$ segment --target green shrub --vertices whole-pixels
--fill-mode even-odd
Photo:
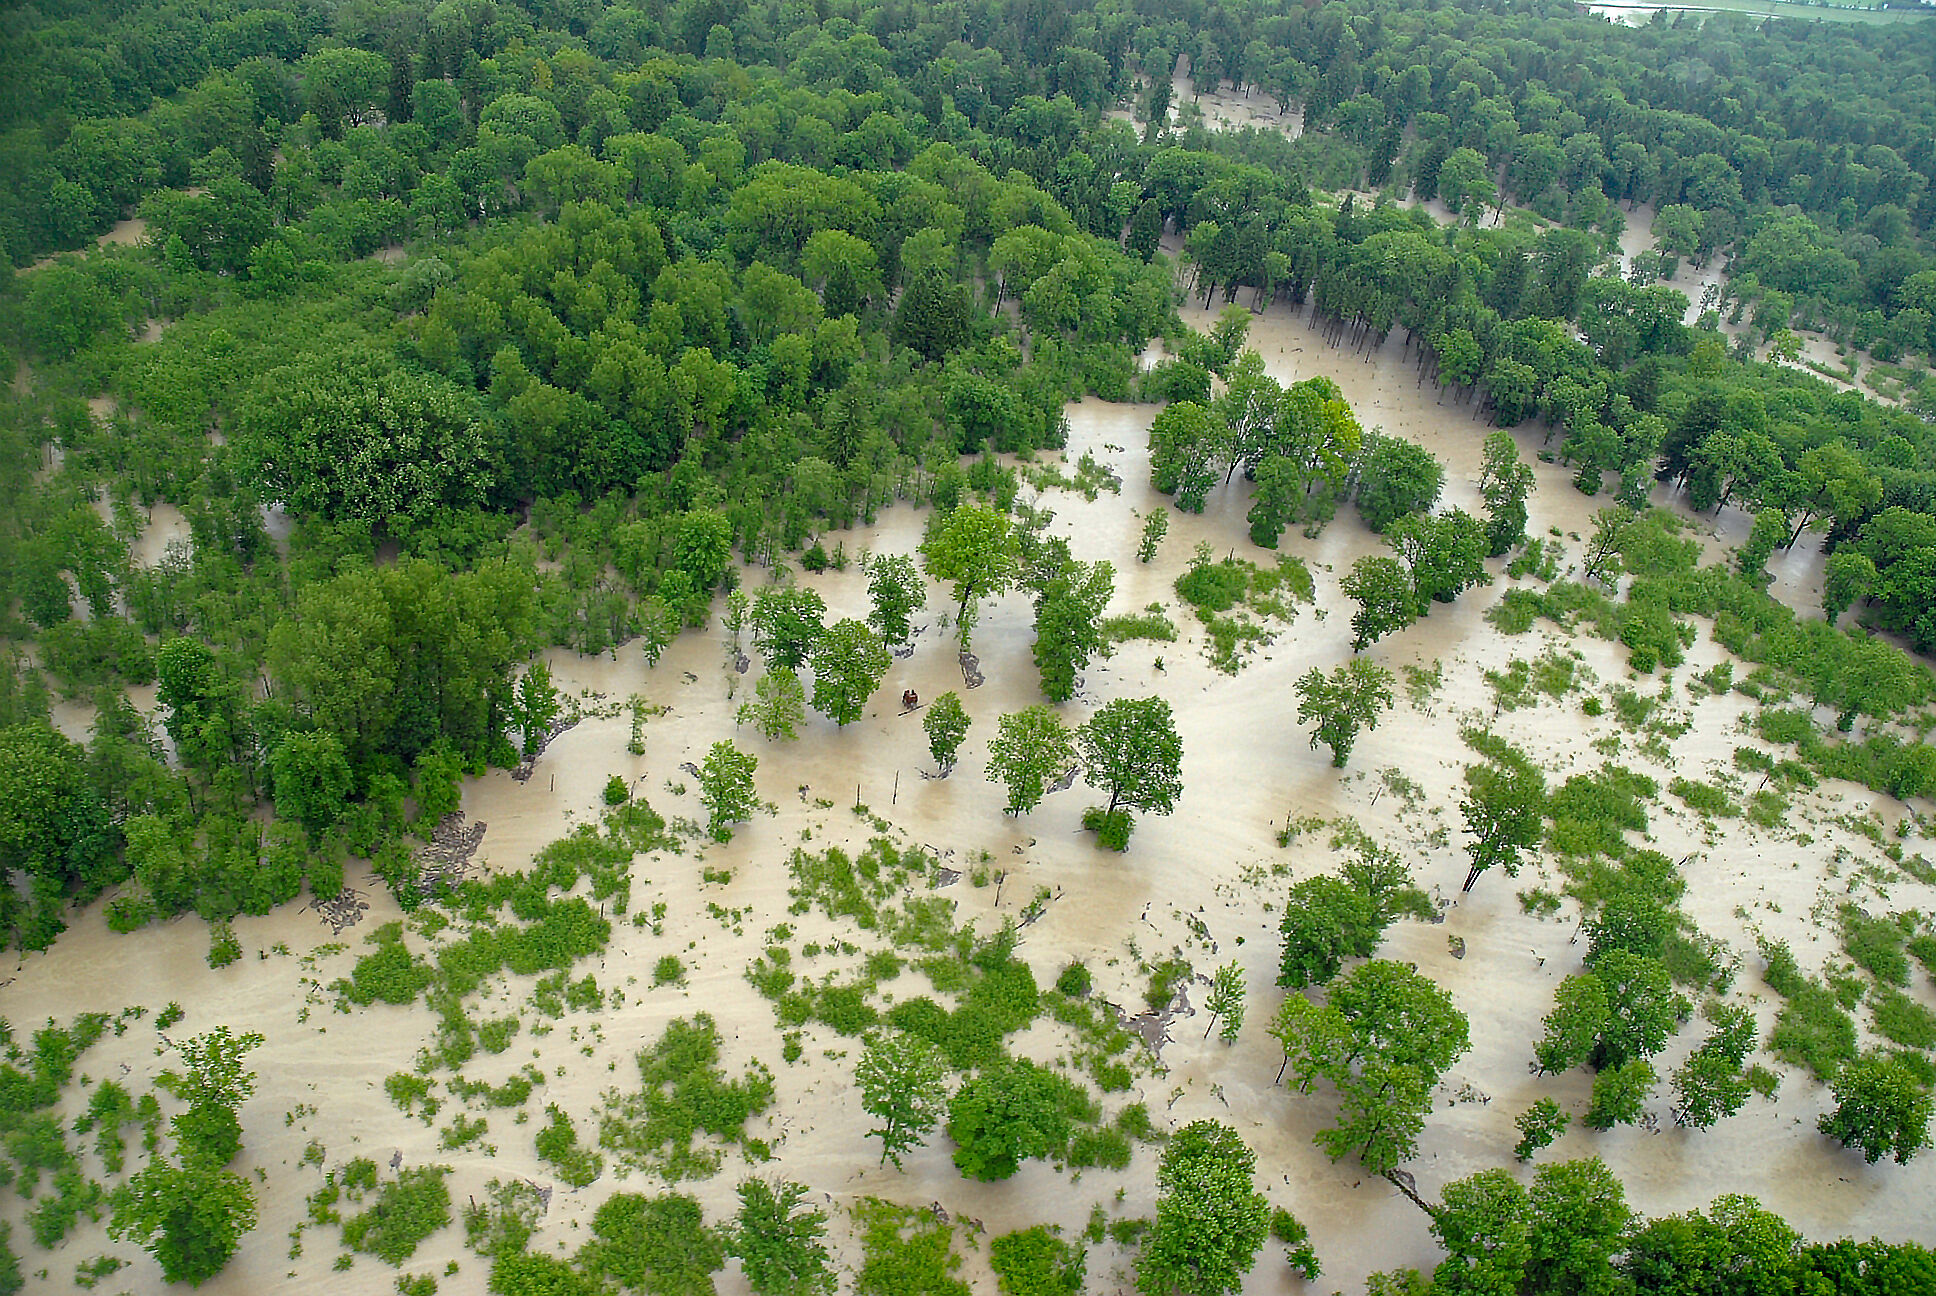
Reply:
[[[608,778],[603,790],[603,798],[606,805],[614,807],[627,803],[630,795],[628,783],[623,776],[615,774]]]
[[[1872,1002],[1872,1022],[1877,1033],[1896,1043],[1918,1049],[1936,1048],[1936,1013],[1891,986],[1877,991]]]
[[[1055,987],[1060,993],[1073,998],[1079,998],[1088,995],[1092,987],[1092,978],[1086,964],[1078,960],[1068,964],[1058,976]]]
[[[218,969],[232,964],[241,958],[242,948],[230,924],[226,922],[217,922],[210,925],[210,944],[206,959],[207,965],[212,969]]]
[[[342,1231],[345,1244],[358,1251],[375,1255],[394,1266],[401,1264],[413,1254],[421,1242],[450,1223],[450,1195],[445,1180],[450,1167],[430,1166],[402,1170],[396,1179],[382,1185],[373,1204],[366,1210],[343,1220]]]
[[[1111,1128],[1078,1130],[1070,1139],[1067,1160],[1071,1167],[1084,1168],[1093,1166],[1114,1170],[1125,1169],[1131,1162],[1130,1138],[1119,1130]]]
[[[1856,1056],[1856,1035],[1854,1022],[1829,990],[1813,982],[1805,982],[1788,1000],[1781,1011],[1769,1040],[1770,1051],[1781,1060],[1808,1067],[1818,1078],[1826,1082],[1832,1078],[1842,1063]]]
[[[1906,937],[1900,925],[1892,918],[1871,918],[1852,904],[1844,904],[1839,911],[1844,949],[1855,962],[1870,972],[1879,981],[1889,985],[1904,986],[1909,983],[1909,965],[1904,949]]]
[[[1089,807],[1083,812],[1082,821],[1084,829],[1097,833],[1098,844],[1107,849],[1119,852],[1126,851],[1135,825],[1133,817],[1126,811],[1109,812],[1100,807]]]
[[[1003,1296],[1078,1296],[1084,1289],[1085,1255],[1082,1247],[1061,1241],[1046,1227],[1038,1225],[1027,1230],[997,1236],[989,1246],[989,1259]]]
[[[583,1188],[595,1181],[602,1172],[603,1158],[598,1152],[579,1143],[574,1126],[569,1116],[554,1103],[546,1107],[548,1122],[535,1136],[536,1150],[541,1159],[552,1165],[561,1180],[574,1188]]]
[[[654,965],[653,984],[654,988],[670,984],[676,985],[683,982],[686,970],[682,962],[677,956],[668,954],[660,957]]]

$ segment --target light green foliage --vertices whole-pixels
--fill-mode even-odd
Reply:
[[[854,1205],[854,1215],[860,1230],[863,1258],[854,1286],[855,1296],[970,1296],[970,1288],[955,1276],[963,1262],[953,1248],[954,1230],[928,1210],[903,1206],[866,1196]]]
[[[978,600],[1002,593],[1018,574],[1016,544],[1007,515],[988,505],[967,502],[934,519],[920,549],[925,570],[932,579],[953,584],[957,605],[956,618],[960,645],[965,651],[970,645]]]
[[[199,1284],[220,1273],[258,1219],[254,1191],[243,1176],[216,1165],[188,1160],[176,1166],[157,1156],[116,1193],[109,1234],[116,1239],[134,1237],[156,1258],[165,1281]]]
[[[1491,557],[1503,556],[1524,539],[1527,516],[1526,501],[1536,482],[1532,469],[1519,458],[1516,443],[1508,432],[1496,431],[1487,435],[1483,450],[1480,491],[1487,515],[1485,530]]]
[[[867,567],[868,587],[871,604],[868,622],[886,643],[904,643],[912,636],[911,617],[927,605],[926,589],[913,557],[903,554],[880,554],[872,558]]]
[[[1492,758],[1488,763],[1469,765],[1464,773],[1469,793],[1459,806],[1470,839],[1466,845],[1470,866],[1463,890],[1469,892],[1480,875],[1497,866],[1509,876],[1517,876],[1523,853],[1538,845],[1543,831],[1546,801],[1544,776],[1538,767],[1522,753],[1486,735],[1487,741],[1474,744]]]
[[[1340,582],[1342,592],[1360,605],[1350,618],[1354,636],[1352,648],[1355,654],[1390,633],[1410,625],[1417,615],[1414,586],[1411,577],[1396,559],[1382,555],[1367,555],[1356,560]]]
[[[824,601],[816,591],[801,586],[777,585],[762,588],[754,597],[750,614],[755,646],[764,656],[768,670],[783,669],[796,672],[804,665],[822,631],[822,623],[826,610]]]
[[[941,1051],[925,1040],[897,1030],[870,1031],[855,1075],[865,1112],[882,1124],[868,1133],[882,1142],[881,1163],[892,1160],[900,1169],[902,1154],[920,1147],[946,1110],[946,1064]]]
[[[737,723],[753,725],[768,741],[792,741],[798,737],[798,727],[805,719],[805,691],[797,675],[784,667],[765,671],[755,684],[754,699],[742,704],[737,713]]]
[[[939,696],[928,706],[922,722],[928,740],[931,755],[944,773],[952,770],[958,750],[970,727],[970,720],[958,694],[951,690]]]
[[[1299,993],[1288,997],[1270,1028],[1282,1047],[1295,1087],[1305,1093],[1320,1076],[1331,1081],[1340,1099],[1338,1124],[1319,1131],[1315,1140],[1334,1160],[1355,1152],[1369,1171],[1382,1174],[1411,1156],[1438,1078],[1469,1046],[1468,1023],[1443,990],[1401,963],[1373,959],[1332,983],[1328,1004],[1320,1008]]]
[[[989,1247],[989,1259],[1003,1296],[1080,1296],[1084,1289],[1085,1253],[1080,1245],[1062,1241],[1047,1227],[1038,1225],[1029,1229],[1007,1233],[994,1238]]]
[[[1321,741],[1331,749],[1333,768],[1344,768],[1360,731],[1377,727],[1381,714],[1394,704],[1394,682],[1391,673],[1383,667],[1357,657],[1335,668],[1327,675],[1315,666],[1298,678],[1295,685],[1300,701],[1298,716],[1299,724],[1316,723],[1309,743],[1314,749]]]
[[[1182,749],[1168,702],[1159,697],[1139,699],[1117,699],[1105,704],[1076,732],[1076,745],[1084,765],[1084,779],[1093,787],[1110,795],[1106,815],[1125,808],[1168,815],[1182,791],[1180,776]]]
[[[537,1155],[552,1165],[561,1180],[574,1188],[583,1188],[596,1180],[603,1170],[603,1158],[596,1150],[580,1145],[571,1117],[554,1103],[546,1106],[547,1124],[534,1136]]]
[[[1514,1150],[1515,1159],[1522,1162],[1530,1160],[1535,1153],[1553,1143],[1570,1123],[1571,1117],[1551,1097],[1542,1097],[1530,1105],[1514,1122],[1522,1137]]]
[[[1166,1145],[1157,1169],[1157,1219],[1136,1261],[1137,1289],[1147,1296],[1222,1296],[1239,1291],[1267,1234],[1271,1218],[1268,1203],[1253,1185],[1255,1155],[1234,1130],[1213,1121],[1196,1121],[1178,1131]]]
[[[1431,1230],[1449,1255],[1433,1272],[1433,1290],[1453,1296],[1516,1296],[1523,1284],[1525,1268],[1531,1254],[1526,1190],[1506,1171],[1494,1168],[1446,1185],[1439,1209],[1432,1215]]]
[[[1040,675],[1044,695],[1050,702],[1065,702],[1074,696],[1078,673],[1086,667],[1092,655],[1107,645],[1101,619],[1114,589],[1114,568],[1107,561],[1090,564],[1072,562],[1061,566],[1042,586],[1036,600],[1035,640],[1032,652]]]
[[[1137,553],[1138,561],[1146,565],[1153,562],[1163,540],[1167,535],[1169,527],[1168,512],[1158,508],[1145,517],[1139,541]]]
[[[393,1265],[400,1265],[414,1253],[421,1242],[450,1223],[450,1195],[445,1180],[450,1168],[441,1166],[407,1167],[394,1179],[383,1184],[368,1209],[342,1220],[343,1241],[354,1249],[372,1254]]]
[[[873,629],[859,621],[847,619],[827,627],[813,645],[811,658],[814,674],[812,705],[842,727],[860,718],[868,698],[878,688],[892,662],[892,654]]]
[[[1205,1033],[1206,1040],[1218,1020],[1222,1020],[1223,1028],[1219,1036],[1226,1044],[1233,1043],[1241,1030],[1245,1014],[1245,992],[1244,977],[1241,964],[1234,961],[1220,966],[1213,975],[1211,991],[1205,1002],[1205,1009],[1211,1019]]]
[[[1653,1067],[1645,1058],[1633,1057],[1622,1063],[1609,1066],[1595,1076],[1589,1108],[1581,1122],[1589,1128],[1604,1131],[1618,1124],[1633,1124],[1639,1119],[1643,1102],[1651,1093],[1656,1077]]]
[[[1703,1130],[1738,1110],[1751,1091],[1743,1067],[1756,1042],[1753,1015],[1738,1005],[1712,1005],[1708,1014],[1714,1026],[1710,1035],[1671,1076],[1675,1097],[1675,1120],[1680,1124]]]
[[[755,756],[739,751],[731,742],[722,740],[713,744],[701,765],[699,778],[702,800],[709,814],[708,832],[718,842],[729,842],[733,834],[731,825],[749,819],[759,806],[753,776],[759,762]]]
[[[608,1090],[599,1113],[599,1143],[628,1169],[646,1169],[669,1180],[704,1177],[715,1172],[721,1160],[718,1146],[694,1143],[701,1133],[722,1144],[743,1143],[745,1122],[766,1110],[774,1095],[770,1071],[754,1061],[738,1081],[728,1080],[719,1068],[719,1036],[712,1016],[702,1012],[689,1020],[674,1019],[657,1042],[637,1055],[640,1088],[631,1092]]]
[[[996,736],[990,739],[987,775],[990,780],[1002,782],[1009,791],[1005,814],[1018,815],[1033,810],[1045,796],[1050,781],[1074,766],[1076,754],[1075,737],[1059,717],[1047,706],[1037,705],[999,717]]]

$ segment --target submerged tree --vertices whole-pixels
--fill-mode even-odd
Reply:
[[[739,751],[731,742],[722,740],[714,744],[701,764],[699,778],[702,802],[709,812],[708,831],[714,840],[723,843],[730,841],[733,834],[731,824],[749,819],[759,805],[753,777],[759,761],[755,756]]]
[[[951,690],[942,694],[930,704],[923,718],[923,727],[929,742],[931,754],[944,775],[952,770],[960,746],[970,727],[970,720],[957,693]]]
[[[1049,782],[1071,768],[1076,760],[1074,735],[1051,709],[1040,704],[999,717],[997,735],[989,741],[988,778],[1005,784],[1009,792],[1005,814],[1016,815],[1034,810],[1046,794]]]
[[[882,1139],[882,1164],[891,1160],[899,1169],[902,1154],[920,1147],[946,1107],[946,1060],[937,1047],[922,1038],[899,1031],[882,1030],[869,1033],[856,1074],[864,1111],[882,1124],[868,1135]]]
[[[932,579],[953,583],[958,606],[956,616],[960,646],[969,648],[978,600],[1004,592],[1019,573],[1015,543],[1008,516],[987,504],[966,503],[939,517],[920,547],[924,565]]]
[[[814,643],[811,656],[814,673],[812,705],[843,728],[861,716],[867,700],[879,686],[892,662],[892,654],[871,627],[850,618],[827,627]]]
[[[1255,1154],[1232,1128],[1204,1119],[1185,1126],[1166,1144],[1158,1165],[1156,1219],[1136,1263],[1138,1290],[1146,1296],[1223,1296],[1240,1290],[1269,1231],[1270,1204],[1254,1185]]]
[[[1075,734],[1089,786],[1108,793],[1111,801],[1101,814],[1106,821],[1129,809],[1169,815],[1181,791],[1180,772],[1182,749],[1168,702],[1160,697],[1140,699],[1118,699],[1104,705]]]
[[[1333,767],[1344,768],[1360,730],[1376,728],[1381,714],[1394,703],[1393,678],[1388,670],[1367,660],[1355,658],[1334,669],[1328,676],[1314,666],[1294,684],[1300,698],[1298,720],[1300,724],[1316,722],[1309,745],[1314,748],[1322,742],[1331,748]]]

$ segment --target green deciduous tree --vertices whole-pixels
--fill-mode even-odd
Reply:
[[[726,1250],[741,1260],[741,1271],[755,1296],[831,1296],[836,1288],[836,1278],[824,1239],[829,1218],[823,1210],[801,1205],[809,1190],[799,1183],[748,1178],[737,1185],[740,1206],[732,1226],[726,1232]]]
[[[1494,1168],[1445,1185],[1440,1206],[1432,1213],[1431,1230],[1449,1255],[1433,1272],[1433,1291],[1451,1296],[1517,1296],[1523,1287],[1525,1267],[1531,1254],[1526,1190],[1506,1171]]]
[[[1315,1140],[1334,1160],[1355,1152],[1369,1171],[1384,1175],[1412,1155],[1439,1076],[1469,1047],[1468,1024],[1443,990],[1403,964],[1373,959],[1333,982],[1328,1003],[1319,1008],[1299,994],[1287,999],[1272,1027],[1300,1089],[1306,1092],[1317,1077],[1332,1080],[1340,1099],[1338,1124],[1319,1131]]]
[[[1645,1058],[1633,1057],[1620,1064],[1606,1068],[1595,1076],[1589,1108],[1581,1122],[1589,1128],[1604,1131],[1618,1124],[1633,1124],[1639,1119],[1644,1101],[1651,1093],[1656,1080],[1654,1068]]]
[[[1239,1291],[1269,1230],[1270,1212],[1266,1198],[1253,1186],[1255,1155],[1233,1129],[1213,1121],[1194,1121],[1176,1133],[1165,1147],[1157,1170],[1157,1217],[1136,1263],[1137,1289],[1146,1296],[1223,1296]]]
[[[1832,1084],[1837,1106],[1817,1122],[1822,1132],[1847,1147],[1858,1148],[1871,1165],[1886,1153],[1903,1165],[1931,1143],[1929,1130],[1933,1100],[1930,1092],[1904,1062],[1879,1054],[1867,1054],[1844,1064]]]
[[[1514,1122],[1522,1137],[1514,1150],[1515,1159],[1523,1162],[1531,1159],[1534,1154],[1554,1142],[1570,1123],[1571,1117],[1551,1097],[1542,1097],[1530,1105]]]
[[[1314,749],[1321,741],[1331,749],[1333,767],[1344,768],[1360,731],[1377,727],[1381,713],[1394,705],[1393,679],[1389,671],[1369,661],[1356,657],[1334,669],[1328,676],[1314,666],[1296,681],[1295,687],[1300,699],[1298,718],[1299,724],[1316,723],[1309,743]]]
[[[882,1139],[882,1163],[892,1160],[899,1169],[902,1154],[920,1147],[946,1108],[946,1059],[934,1045],[921,1038],[898,1031],[881,1030],[869,1034],[855,1074],[865,1112],[882,1124],[868,1135]]]
[[[970,727],[970,720],[958,694],[951,690],[936,698],[929,706],[923,718],[923,727],[929,742],[931,754],[944,774],[952,770],[960,746]]]
[[[739,751],[731,742],[722,740],[713,744],[700,767],[699,781],[702,801],[709,813],[708,831],[715,841],[726,842],[732,838],[731,824],[749,819],[759,805],[753,775],[759,762],[753,755]]]
[[[1371,957],[1388,922],[1371,897],[1342,878],[1322,875],[1302,880],[1290,889],[1280,926],[1283,937],[1278,985],[1293,989],[1329,982],[1337,973],[1346,957]]]
[[[931,578],[952,583],[957,603],[958,636],[963,650],[970,644],[977,600],[1003,592],[1016,577],[1018,570],[1016,550],[1008,516],[991,506],[967,502],[936,519],[921,548],[924,567]]]
[[[1245,984],[1241,964],[1234,961],[1220,966],[1213,975],[1211,991],[1204,1004],[1209,1018],[1205,1033],[1206,1040],[1220,1019],[1223,1023],[1223,1029],[1218,1036],[1227,1043],[1232,1043],[1240,1032],[1245,1014]]]
[[[1108,793],[1110,799],[1105,813],[1114,814],[1120,807],[1168,815],[1181,792],[1180,769],[1183,750],[1168,703],[1160,697],[1138,699],[1117,699],[1104,705],[1076,731],[1076,744],[1084,765],[1084,779],[1095,789]]]
[[[1368,555],[1358,558],[1340,582],[1342,591],[1360,605],[1350,620],[1354,634],[1353,653],[1359,652],[1387,634],[1410,625],[1417,616],[1414,584],[1409,573],[1396,559],[1381,555]]]
[[[1380,435],[1366,444],[1356,499],[1358,511],[1368,527],[1381,534],[1393,523],[1406,515],[1428,512],[1437,500],[1444,481],[1444,467],[1426,450],[1401,438]]]
[[[804,665],[823,628],[822,623],[826,610],[825,602],[816,591],[801,586],[781,585],[763,588],[755,594],[750,614],[756,648],[763,656],[769,670],[780,668],[797,671]]]
[[[1487,513],[1486,530],[1489,555],[1502,556],[1523,539],[1527,518],[1527,501],[1535,482],[1533,470],[1519,457],[1516,445],[1510,433],[1495,431],[1486,437],[1483,453],[1480,492]]]
[[[873,629],[858,620],[846,619],[827,627],[814,643],[811,656],[814,673],[812,705],[842,727],[861,717],[867,699],[878,688],[892,662],[892,654]]]
[[[1040,674],[1043,693],[1051,702],[1067,702],[1074,694],[1078,672],[1085,668],[1092,655],[1107,646],[1099,623],[1114,591],[1114,568],[1107,561],[1090,564],[1076,562],[1063,565],[1043,586],[1037,598],[1033,655]]]
[[[352,773],[341,743],[334,734],[323,732],[287,733],[270,753],[270,769],[278,812],[287,819],[301,824],[314,843],[341,818],[352,786]]]
[[[1216,464],[1225,452],[1226,428],[1212,410],[1194,401],[1183,400],[1168,405],[1154,418],[1149,435],[1152,483],[1159,492],[1175,496],[1177,507],[1191,512],[1202,513],[1208,491],[1217,483]]]
[[[1516,751],[1508,751],[1488,763],[1469,765],[1464,772],[1469,792],[1459,807],[1470,837],[1465,848],[1471,864],[1462,891],[1468,892],[1483,873],[1496,866],[1509,876],[1517,876],[1523,853],[1538,846],[1543,831],[1546,800],[1543,773]]]
[[[769,741],[791,741],[798,737],[798,727],[805,717],[805,690],[796,674],[784,668],[765,671],[755,684],[753,700],[742,704],[737,713],[737,723],[753,725]]]
[[[175,1166],[159,1156],[115,1194],[109,1233],[116,1238],[131,1237],[141,1242],[159,1262],[164,1281],[199,1286],[222,1271],[258,1218],[253,1190],[243,1176],[214,1164],[186,1162]]]
[[[1005,784],[1009,793],[1005,814],[1016,815],[1034,810],[1046,793],[1048,783],[1075,764],[1075,741],[1072,732],[1051,709],[1040,704],[999,717],[997,735],[989,741],[988,778]]]
[[[911,636],[911,616],[926,606],[926,588],[913,558],[903,554],[881,554],[872,558],[867,567],[868,587],[871,605],[868,621],[887,643],[905,643]]]
[[[1022,1160],[1058,1154],[1068,1139],[1071,1109],[1081,1110],[1088,1100],[1069,1080],[1026,1059],[1010,1059],[985,1068],[966,1082],[948,1104],[948,1136],[957,1144],[953,1163],[968,1177],[985,1181],[1012,1178]]]

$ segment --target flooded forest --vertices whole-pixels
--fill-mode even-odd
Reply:
[[[1787,1293],[1832,1296],[1936,1292],[1936,674],[1936,16],[1823,8],[1815,19],[1669,10],[1617,23],[1568,3],[691,0],[46,2],[0,15],[0,350],[0,1247],[0,1290],[563,1294]]]

